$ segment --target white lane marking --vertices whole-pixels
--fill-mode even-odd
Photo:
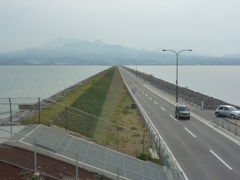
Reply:
[[[182,174],[184,176],[185,180],[189,180],[185,173],[178,162],[173,154],[169,148],[167,144],[164,140],[160,134],[157,130],[156,128],[149,117],[148,116],[148,115],[143,108],[131,91],[131,90],[126,82],[125,77],[123,75],[121,71],[120,72],[124,82],[127,87],[128,90],[135,101],[137,105],[138,104],[139,105],[141,112],[142,110],[143,116],[144,114],[147,120],[148,118],[148,122],[153,126],[153,128],[160,138],[165,145],[167,149],[167,151],[171,154],[172,158],[175,162],[178,168]]]
[[[159,103],[156,101],[153,102],[157,105]]]
[[[177,119],[175,118],[171,115],[169,116],[177,122]]]
[[[210,149],[209,151],[219,160],[230,170],[232,170],[232,167],[228,165],[225,161],[218,156],[215,152]]]
[[[184,128],[187,132],[195,138],[196,138],[196,135],[191,132],[191,131],[186,128]]]
[[[160,108],[164,111],[167,111],[162,107]]]
[[[205,120],[196,114],[192,112],[192,116],[196,118],[198,120],[204,124],[217,132],[230,140],[234,143],[238,145],[239,147],[240,145],[240,139],[239,137],[235,137],[235,136],[234,134],[232,138],[228,133],[230,133],[225,129],[221,127],[214,124],[211,123],[213,122],[210,122],[206,120]],[[236,138],[238,139],[233,139]]]
[[[218,130],[220,129],[215,128],[213,124],[207,120],[203,119],[194,113],[193,112],[191,113],[193,117],[194,117],[201,122],[207,126],[211,128],[220,134],[224,136],[236,144],[240,146],[240,144],[238,140],[234,140],[236,139],[240,139],[234,135],[233,134],[234,138],[233,138],[229,135],[226,133],[230,133],[226,131],[228,130],[222,129],[224,131]],[[173,103],[175,102],[169,100],[153,90],[149,87],[148,87],[144,84],[142,84],[139,80],[138,82],[147,89],[160,97],[170,103],[174,105],[176,105],[176,103]],[[225,131],[227,132],[222,132]],[[219,128],[221,128],[220,126]]]
[[[163,99],[170,103],[174,105],[176,105],[176,103],[172,101],[171,101],[164,97],[159,94],[160,93],[154,92],[156,91],[152,89],[146,85],[141,83],[141,82],[138,81],[139,83],[147,89],[149,90]]]

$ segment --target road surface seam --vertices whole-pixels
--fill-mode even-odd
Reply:
[[[196,138],[196,135],[189,130],[185,127],[183,128],[191,135],[195,138]]]
[[[210,149],[209,151],[219,160],[230,170],[232,170],[231,166],[230,166],[222,159],[213,151]]]

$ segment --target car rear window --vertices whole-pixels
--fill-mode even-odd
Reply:
[[[182,106],[178,107],[179,111],[184,111],[188,110],[187,107],[180,107]]]

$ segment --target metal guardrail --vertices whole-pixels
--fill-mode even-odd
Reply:
[[[121,72],[121,74],[123,79],[132,97],[138,106],[139,110],[140,110],[151,133],[153,134],[154,138],[154,143],[155,149],[158,152],[159,156],[163,162],[163,164],[167,166],[168,168],[168,174],[171,180],[188,180],[187,176],[185,174],[181,168],[179,164],[170,150],[168,146],[164,140],[161,136],[159,132],[158,132],[153,124],[145,111],[141,106],[137,99],[135,97],[133,93],[134,93],[134,89],[132,93],[132,91],[126,82],[125,78],[124,77]]]
[[[212,119],[211,122],[212,122],[218,126],[226,130],[239,137],[240,137],[240,126],[236,124],[235,124],[226,118],[220,118],[216,117]]]

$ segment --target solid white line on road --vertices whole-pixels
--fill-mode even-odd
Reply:
[[[195,136],[191,131],[186,128],[184,128],[187,132],[195,138],[196,138],[196,134]]]
[[[210,149],[209,151],[219,160],[230,170],[232,170],[231,166],[230,166],[218,156],[215,152]]]
[[[157,105],[159,103],[156,101],[153,102]]]
[[[171,115],[169,116],[172,118],[177,122],[177,119],[175,118]]]
[[[162,107],[160,108],[164,111],[167,111]]]
[[[143,116],[145,116],[148,121],[152,126],[155,131],[161,139],[162,141],[165,145],[168,152],[170,153],[178,168],[184,177],[185,180],[189,180],[185,173],[182,169],[180,165],[174,156],[166,143],[154,125],[151,120],[148,116],[148,115],[143,108],[136,98],[131,91],[131,90],[126,82],[126,80],[124,76],[122,74],[120,70],[121,75],[126,86],[134,100],[135,100],[136,104],[138,104],[140,108],[141,111],[142,109]]]
[[[215,128],[215,125],[209,124],[211,123],[207,120],[200,118],[201,117],[196,114],[192,112],[192,116],[194,117],[201,122],[207,126],[211,128],[220,134],[224,136],[233,142],[240,146],[240,144],[238,140],[235,139],[237,138],[239,137],[232,138],[230,135],[226,134],[228,133],[223,132],[224,130],[224,128],[222,132],[220,129]],[[172,101],[169,100],[158,93],[154,90],[142,83],[138,81],[139,83],[147,89],[160,97],[165,100],[174,105],[176,105],[176,103]]]

